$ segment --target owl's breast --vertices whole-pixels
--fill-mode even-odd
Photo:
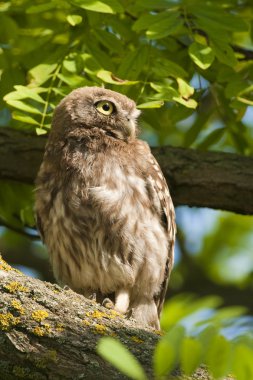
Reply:
[[[138,274],[146,268],[143,280],[155,288],[163,276],[167,255],[168,247],[166,235],[158,217],[153,211],[148,194],[145,180],[136,166],[129,164],[118,159],[116,154],[112,156],[106,156],[93,154],[79,157],[83,161],[79,164],[78,169],[71,169],[65,172],[65,180],[57,184],[58,192],[54,192],[54,198],[50,200],[50,205],[40,202],[47,211],[44,217],[45,242],[48,247],[55,276],[61,282],[67,284],[76,290],[83,289],[99,289],[105,293],[113,291],[121,287],[132,287],[137,276],[141,285],[141,278]],[[41,193],[43,197],[43,188]]]

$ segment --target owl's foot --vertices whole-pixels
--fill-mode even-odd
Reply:
[[[87,298],[91,300],[92,301],[96,301],[96,293],[91,293],[93,294],[90,294]]]
[[[129,291],[125,289],[121,289],[115,292],[115,310],[123,314],[125,314],[127,311],[129,307],[130,299]]]
[[[155,328],[156,330],[160,330],[160,325],[157,311],[157,307],[153,299],[138,298],[140,299],[136,300],[135,301],[135,305],[133,305],[131,316],[133,318],[139,323],[144,326],[149,326]]]
[[[108,309],[114,309],[115,305],[114,304],[109,298],[105,298],[102,302],[102,306],[106,307]]]

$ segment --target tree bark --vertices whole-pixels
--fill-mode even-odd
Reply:
[[[160,337],[161,333],[155,330],[141,327],[132,319],[127,319],[122,315],[112,310],[106,309],[97,303],[82,296],[69,289],[65,290],[56,285],[28,277],[10,266],[0,257],[0,379],[11,380],[23,379],[42,380],[77,380],[82,379],[93,380],[118,380],[127,378],[99,356],[96,350],[97,344],[102,336],[111,336],[121,341],[141,363],[149,379],[153,379],[152,364],[153,351]],[[192,376],[182,376],[179,370],[175,370],[170,376],[170,380],[211,380],[211,377],[205,369],[200,366]],[[233,380],[229,376],[226,380]]]
[[[231,211],[243,214],[253,214],[253,157],[246,157],[235,154],[219,152],[205,152],[189,149],[169,147],[152,148],[153,153],[157,159],[163,171],[170,188],[175,206],[184,205],[202,207],[206,207]],[[7,128],[2,128],[0,131],[0,179],[7,179],[29,183],[33,183],[41,161],[46,141],[46,137],[40,136],[36,136]]]
[[[134,320],[128,320],[118,313],[104,308],[98,304],[70,290],[64,290],[57,285],[48,283],[35,279],[27,277],[9,266],[0,258],[0,292],[1,296],[0,307],[0,379],[11,380],[22,378],[38,380],[93,379],[122,379],[126,378],[99,356],[96,351],[97,343],[102,336],[107,335],[115,337],[122,341],[140,361],[144,367],[149,377],[152,377],[152,353],[159,336],[155,331],[140,328]]]

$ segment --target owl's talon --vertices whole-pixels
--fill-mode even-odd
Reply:
[[[93,293],[89,295],[88,298],[88,299],[92,301],[96,301],[96,293]]]
[[[102,306],[106,307],[108,309],[114,309],[114,305],[115,306],[113,302],[108,298],[105,298],[102,302]]]

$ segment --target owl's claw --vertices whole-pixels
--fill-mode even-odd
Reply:
[[[96,301],[96,293],[93,293],[89,295],[88,298],[89,299],[92,301]]]
[[[113,302],[108,298],[105,298],[102,302],[102,306],[106,307],[108,309],[114,309],[114,305],[115,306]]]

